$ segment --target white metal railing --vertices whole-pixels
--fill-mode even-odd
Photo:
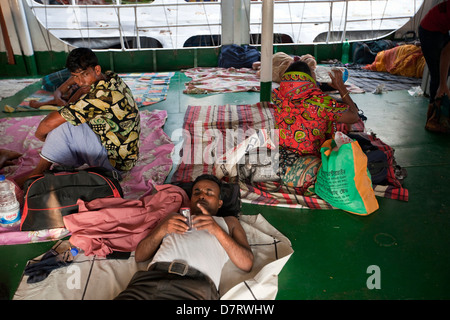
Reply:
[[[53,5],[36,3],[32,0],[25,0],[42,25],[50,32],[59,38],[95,39],[100,38],[119,38],[122,50],[127,50],[126,38],[132,37],[136,39],[136,48],[141,49],[141,37],[156,38],[165,48],[180,48],[189,37],[195,35],[221,35],[221,2],[190,2],[172,0],[168,1],[159,0],[149,3],[120,4],[120,0],[115,0],[114,4],[102,4],[98,5],[78,4],[78,0],[71,0],[71,5]],[[288,34],[295,43],[311,43],[319,33],[327,33],[325,42],[332,42],[332,33],[340,32],[340,42],[345,39],[348,32],[362,29],[367,31],[394,30],[411,19],[424,0],[292,0],[290,1],[274,1],[274,33]],[[261,34],[261,11],[262,1],[251,1],[251,11],[246,13],[250,23],[250,33]]]

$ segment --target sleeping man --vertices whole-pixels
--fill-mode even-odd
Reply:
[[[138,245],[135,252],[135,258],[138,263],[152,258],[147,271],[138,271],[131,280],[127,288],[116,297],[117,300],[128,300],[132,299],[147,300],[209,300],[220,299],[218,289],[223,267],[228,260],[232,261],[238,268],[246,272],[250,271],[253,265],[253,254],[248,243],[245,232],[235,216],[217,217],[218,210],[224,204],[220,198],[221,190],[221,182],[213,175],[201,175],[194,181],[191,198],[192,230],[188,230],[187,220],[183,215],[176,213],[170,214],[155,227]]]

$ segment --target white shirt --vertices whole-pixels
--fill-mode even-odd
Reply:
[[[210,234],[207,230],[196,230],[194,229],[183,234],[172,233],[165,236],[158,251],[156,253],[150,265],[156,262],[171,262],[174,260],[179,260],[183,261],[194,268],[209,276],[218,289],[223,266],[229,258],[225,250],[215,236]],[[229,233],[228,227],[223,217],[214,217],[213,218],[225,232]]]

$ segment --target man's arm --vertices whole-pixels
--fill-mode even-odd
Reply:
[[[219,237],[219,242],[223,245],[229,256],[231,261],[239,268],[244,271],[248,272],[252,269],[254,257],[250,247],[244,230],[241,225],[239,221],[236,217],[231,216],[229,217],[225,217],[225,221],[226,221],[230,231],[230,235],[224,233],[224,239],[221,241]],[[231,237],[231,242],[226,236]],[[228,246],[228,250],[226,249]]]
[[[59,114],[58,110],[53,112],[49,113],[40,123],[36,131],[35,136],[40,140],[44,142],[48,133],[62,124],[67,121]]]
[[[438,98],[444,95],[445,94],[450,97],[450,93],[449,89],[447,85],[448,72],[450,67],[450,42],[442,49],[440,57],[440,71],[439,86],[436,94],[436,98]]]
[[[81,87],[69,98],[68,103],[75,103],[79,100],[85,95],[90,92],[91,88],[90,86],[85,86]]]
[[[140,241],[135,251],[135,258],[136,262],[146,261],[147,260],[154,256],[160,245],[163,239],[167,234],[172,233],[177,233],[181,234],[187,231],[188,227],[186,223],[186,218],[178,213],[172,213],[163,220],[151,231],[147,237]]]
[[[54,99],[57,105],[62,106],[66,105],[67,101],[63,98],[67,93],[71,87],[71,86],[76,84],[74,78],[71,76],[61,85],[56,89],[53,95],[54,95]]]
[[[254,257],[247,240],[246,234],[241,225],[236,217],[230,216],[224,218],[229,228],[229,234],[224,231],[214,220],[211,215],[196,215],[193,220],[194,225],[197,230],[205,229],[215,236],[227,253],[231,261],[241,270],[248,272],[252,269]],[[203,212],[204,209],[199,205]]]

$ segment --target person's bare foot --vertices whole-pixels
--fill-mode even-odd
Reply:
[[[5,166],[11,165],[13,164],[12,160],[19,158],[22,154],[15,151],[4,149],[0,149],[0,169],[4,167]]]
[[[43,104],[41,103],[37,100],[32,100],[30,101],[29,102],[29,106],[32,108],[36,109],[41,108],[39,107]]]

